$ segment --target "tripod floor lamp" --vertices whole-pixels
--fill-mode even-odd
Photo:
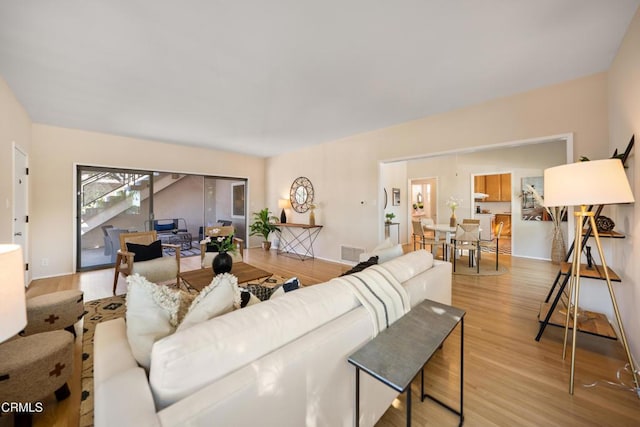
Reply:
[[[566,315],[563,354],[565,359],[571,308],[571,302],[573,302],[573,322],[570,385],[569,392],[573,395],[579,294],[580,296],[580,272],[583,225],[589,223],[595,240],[605,277],[622,343],[633,375],[634,384],[638,389],[638,380],[633,360],[631,355],[602,248],[599,234],[596,226],[593,212],[587,210],[587,205],[602,205],[635,202],[621,161],[616,159],[579,162],[551,168],[544,170],[544,206],[579,206],[580,210],[575,212],[575,239],[569,289],[569,305]]]

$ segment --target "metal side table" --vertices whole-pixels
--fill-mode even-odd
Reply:
[[[464,315],[466,311],[429,300],[425,300],[350,356],[347,360],[356,367],[355,426],[359,425],[360,411],[360,371],[362,370],[400,393],[407,392],[406,406],[407,414],[406,426],[411,426],[411,382],[421,372],[421,402],[427,397],[459,416],[459,427],[464,423],[463,408]],[[460,325],[460,409],[457,410],[424,392],[424,367],[459,323]]]

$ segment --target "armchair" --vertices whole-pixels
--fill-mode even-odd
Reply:
[[[231,226],[207,226],[204,230],[204,237],[212,237],[210,238],[225,237],[235,234],[235,227]],[[201,256],[201,267],[205,268],[211,265],[213,259],[217,254],[217,252],[207,252],[207,244],[204,239],[200,242]],[[236,245],[236,253],[230,254],[234,262],[242,262],[243,245],[244,241],[241,239],[234,236],[233,240]]]
[[[115,265],[115,271],[113,287],[113,294],[115,295],[119,274],[126,276],[137,273],[145,277],[151,282],[157,282],[169,280],[175,278],[179,286],[180,260],[180,245],[160,243],[160,249],[158,253],[156,249],[158,238],[156,231],[145,231],[147,232],[124,233],[120,235],[120,248],[117,253],[117,257]],[[170,248],[174,249],[174,256],[163,256],[162,248]],[[137,249],[130,249],[136,245]],[[136,261],[136,250],[138,253]]]

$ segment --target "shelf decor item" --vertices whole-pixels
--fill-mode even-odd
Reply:
[[[452,196],[447,200],[447,205],[451,210],[452,212],[449,225],[451,227],[456,227],[457,223],[457,219],[455,213],[455,211],[460,204],[462,199],[458,199]]]
[[[587,206],[626,203],[634,202],[634,197],[625,174],[623,164],[619,158],[592,161],[586,161],[549,168],[544,171],[544,183],[545,207],[570,206],[580,206],[580,210],[575,212],[575,248],[581,248],[584,225],[588,223],[593,233],[603,269],[622,342],[636,389],[639,387],[636,369],[630,351],[602,247],[593,212],[588,210]],[[563,353],[563,358],[566,358],[566,351],[570,317],[573,316],[573,323],[577,325],[580,289],[581,250],[574,250],[573,255],[569,291],[570,303],[566,312]],[[578,327],[572,327],[572,348],[569,393],[573,395],[574,385],[575,358],[577,331]]]
[[[309,212],[310,210],[309,217],[309,225],[311,226],[315,226],[315,215],[314,211],[316,207],[316,205],[314,204],[310,204],[309,207]]]
[[[601,215],[596,218],[596,225],[598,232],[609,232],[613,230],[615,226],[615,223],[610,218]]]
[[[566,216],[567,210],[567,206],[545,206],[544,198],[536,189],[533,185],[527,184],[527,193],[530,194],[533,199],[535,205],[543,207],[548,217],[551,221],[553,225],[553,229],[551,249],[551,260],[553,264],[560,264],[566,257],[567,251],[564,236],[561,227],[562,219]]]

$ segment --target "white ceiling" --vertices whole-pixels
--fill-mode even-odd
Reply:
[[[609,67],[640,0],[249,0],[224,1],[204,0],[161,1],[155,0],[3,0],[0,4],[0,73],[35,122],[268,156],[493,99],[603,71]]]

